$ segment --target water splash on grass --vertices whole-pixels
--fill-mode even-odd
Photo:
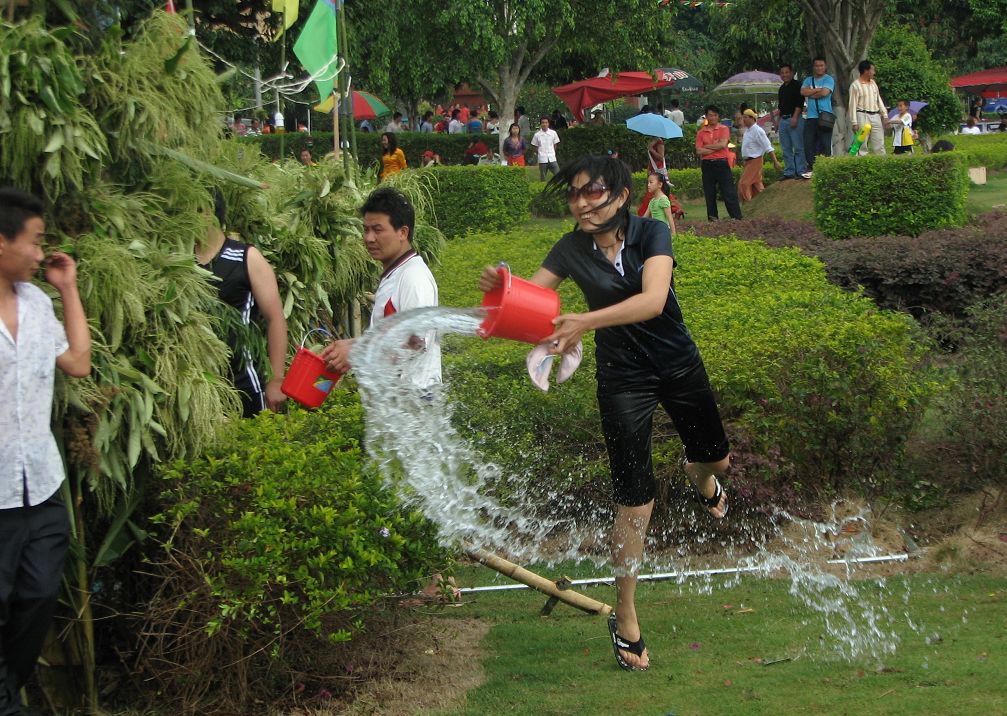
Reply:
[[[438,527],[442,541],[450,546],[469,545],[498,552],[524,564],[590,561],[599,568],[610,569],[607,547],[611,516],[569,509],[570,495],[552,494],[536,485],[534,502],[528,488],[534,476],[510,476],[484,457],[457,431],[446,389],[439,384],[422,391],[402,376],[411,370],[419,354],[407,347],[411,337],[437,333],[476,338],[483,315],[478,309],[426,308],[395,315],[381,322],[358,341],[351,357],[365,407],[368,450],[378,461],[385,476],[406,503],[417,508]],[[878,596],[889,588],[883,583],[853,580],[855,566],[828,569],[823,563],[839,554],[849,559],[881,555],[882,550],[871,540],[865,512],[816,522],[799,519],[777,509],[768,535],[755,539],[755,549],[722,543],[719,550],[721,560],[739,567],[734,580],[748,574],[788,577],[791,594],[821,621],[822,638],[831,652],[845,659],[872,658],[879,660],[896,649],[895,619]],[[641,569],[688,571],[691,559],[682,552],[676,556],[650,555]],[[722,578],[679,579],[684,588],[707,591],[725,583]],[[503,481],[508,486],[504,494],[494,490]]]

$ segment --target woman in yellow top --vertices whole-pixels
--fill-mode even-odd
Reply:
[[[391,175],[399,172],[407,167],[406,158],[403,151],[397,147],[397,141],[394,133],[390,132],[386,132],[381,135],[381,144],[383,149],[381,158],[382,164],[380,176],[381,180],[387,179]]]

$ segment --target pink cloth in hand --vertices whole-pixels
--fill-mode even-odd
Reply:
[[[549,378],[555,359],[559,357],[560,363],[555,382],[559,384],[568,380],[580,365],[583,354],[582,342],[578,342],[573,348],[559,355],[549,353],[550,343],[540,343],[532,349],[527,356],[526,363],[529,376],[533,384],[543,391],[548,391],[549,385]]]

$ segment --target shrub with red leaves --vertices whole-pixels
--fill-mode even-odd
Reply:
[[[829,241],[810,222],[773,219],[749,219],[729,222],[689,222],[682,228],[703,236],[722,236],[729,232],[738,239],[762,241],[773,248],[794,247],[823,261],[829,280],[852,291],[858,286],[881,307],[909,312],[917,318],[925,320],[928,314],[936,312],[964,318],[966,308],[981,299],[1007,291],[1007,212],[996,211],[981,216],[968,226],[926,232],[917,237],[892,236]]]

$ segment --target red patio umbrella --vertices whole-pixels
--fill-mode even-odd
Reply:
[[[953,78],[950,83],[953,88],[966,90],[980,94],[985,97],[995,97],[1007,93],[1007,67],[998,67],[976,72]]]
[[[670,87],[676,83],[671,74],[658,70],[656,80],[650,73],[633,71],[616,73],[602,77],[594,77],[553,88],[553,92],[569,107],[577,120],[582,122],[584,108],[607,101],[623,97],[638,95],[664,87]]]

